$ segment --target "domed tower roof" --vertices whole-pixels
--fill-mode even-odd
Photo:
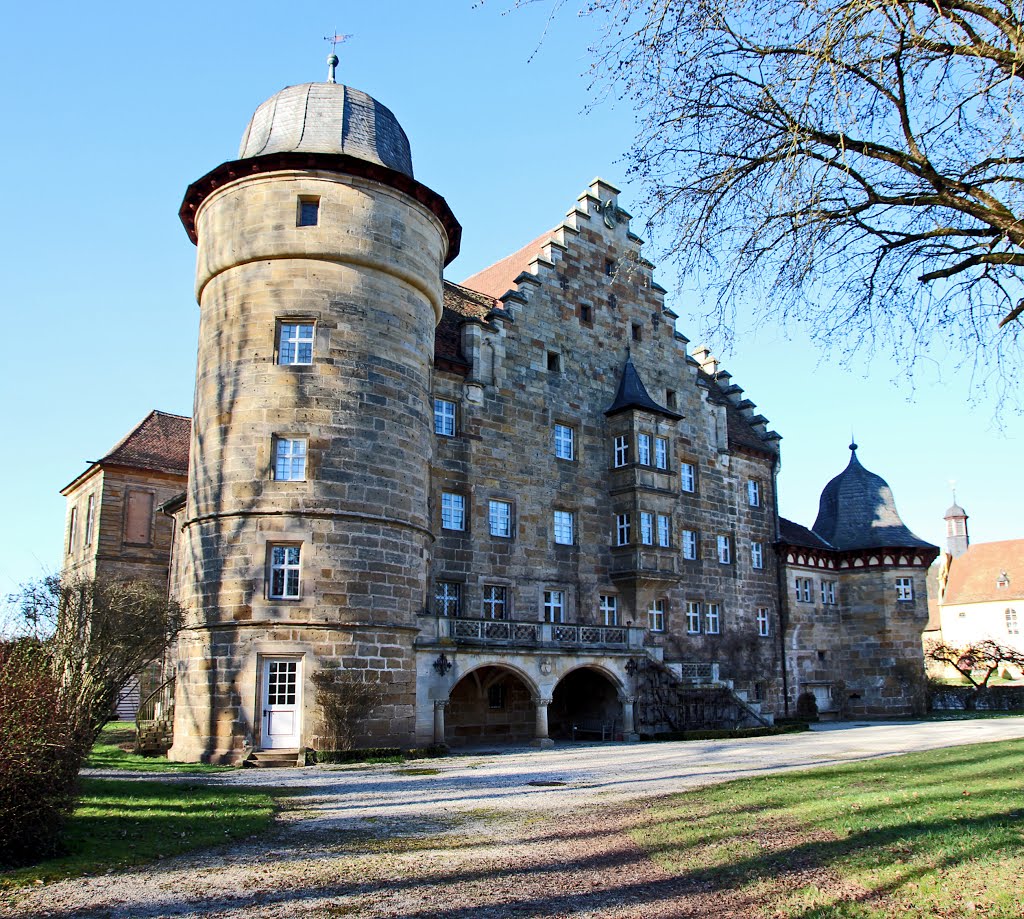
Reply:
[[[962,517],[966,517],[968,516],[965,510],[955,502],[944,514],[944,519]]]
[[[413,171],[409,141],[404,131],[391,111],[366,93],[339,83],[319,82],[286,87],[259,106],[250,121],[242,138],[238,156],[240,160],[277,153],[343,154],[384,166],[412,178]]]
[[[865,469],[860,463],[856,455],[857,444],[850,444],[851,457],[847,468],[827,484],[821,494],[818,516],[811,530],[839,550],[854,550],[876,548],[922,547],[935,548],[909,531],[899,516],[891,489],[883,478]]]

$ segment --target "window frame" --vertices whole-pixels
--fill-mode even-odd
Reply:
[[[73,554],[77,535],[78,511],[77,501],[70,509],[66,550],[67,555]]]
[[[311,366],[314,362],[316,344],[317,324],[315,319],[293,318],[278,318],[277,325],[275,365],[280,366],[290,367]],[[285,348],[286,343],[290,345],[294,352],[294,360],[284,360]],[[302,345],[309,345],[309,360],[300,360]],[[290,328],[295,329],[294,337],[286,339],[286,331]],[[308,338],[300,331],[308,326],[310,330]]]
[[[652,601],[647,611],[648,615],[648,628],[651,633],[664,633],[666,630],[666,613],[667,605],[665,599],[659,598]]]
[[[575,427],[557,421],[554,425],[554,454],[557,459],[571,462],[576,460]]]
[[[95,522],[96,500],[96,495],[94,491],[87,498],[85,523],[84,532],[84,540],[83,544],[87,547],[92,545]]]
[[[910,577],[896,577],[896,598],[897,602],[911,602],[914,600],[913,579]]]
[[[717,557],[719,564],[726,565],[732,564],[731,537],[720,533],[716,538],[717,550]]]
[[[637,464],[645,466],[651,466],[651,435],[644,433],[637,433]]]
[[[632,531],[631,530],[631,515],[628,512],[624,513],[619,513],[615,515],[616,533],[616,546],[627,546],[631,544]]]
[[[697,560],[699,555],[698,540],[698,531],[684,529],[681,533],[681,548],[683,560]]]
[[[276,601],[285,600],[302,600],[302,543],[288,542],[272,542],[267,544],[267,599]],[[275,572],[281,572],[281,591],[275,589]],[[284,555],[280,564],[274,560],[278,551],[282,551]],[[289,561],[288,554],[291,549],[295,551],[296,557],[294,562]],[[294,590],[290,589],[290,573],[294,573]]]
[[[545,588],[542,595],[542,607],[543,621],[552,624],[563,624],[565,620],[565,591],[557,588]],[[557,610],[557,619],[555,617]]]
[[[696,493],[696,465],[692,463],[680,461],[680,487],[682,492],[690,494]]]
[[[1020,630],[1019,617],[1015,608],[1007,607],[1004,612],[1004,616],[1007,634],[1010,635],[1020,635]]]
[[[764,567],[764,560],[763,543],[756,541],[752,541],[750,545],[751,551],[751,567],[755,570],[762,570]]]
[[[302,436],[278,435],[273,437],[273,452],[272,477],[274,481],[291,482],[303,482],[307,480],[308,462],[308,438]],[[280,475],[282,459],[292,461],[290,465],[294,465],[294,461],[297,456],[301,456],[301,475]],[[301,444],[302,448],[301,455],[290,451],[282,457],[281,449],[283,445],[294,445]]]
[[[495,538],[512,539],[512,503],[499,499],[488,499],[488,527],[490,536]],[[495,525],[496,519],[501,522],[501,514],[495,515],[496,508],[504,508],[504,516],[505,532],[496,531]]]
[[[832,580],[827,580],[823,579],[819,581],[820,596],[822,605],[835,605],[836,601],[836,582]]]
[[[795,591],[795,598],[797,602],[806,603],[812,602],[812,579],[808,577],[803,577],[797,576],[794,581]]]
[[[615,594],[599,594],[599,611],[601,616],[603,626],[614,627],[619,626],[619,597]]]
[[[650,546],[654,545],[654,516],[651,512],[645,511],[640,511],[640,541],[641,545]]]
[[[435,615],[441,615],[451,618],[460,618],[462,609],[462,582],[443,580],[435,580],[434,589],[434,609]],[[454,612],[450,611],[450,605],[454,605]]]
[[[630,444],[628,435],[618,435],[614,437],[613,446],[613,468],[623,468],[629,465],[629,450]]]
[[[319,226],[319,212],[321,197],[317,195],[299,195],[297,198],[296,209],[296,228],[314,227]],[[312,207],[312,211],[314,219],[310,221],[306,219],[309,207]]]
[[[705,604],[705,626],[704,633],[710,635],[717,635],[721,634],[721,604],[717,602]]]
[[[441,501],[441,528],[455,532],[466,532],[466,497],[460,493],[454,492],[442,492]],[[459,525],[455,526],[456,512],[459,516],[458,521]]]
[[[575,512],[566,510],[554,509],[552,516],[554,544],[559,545],[575,545],[576,530],[575,527]],[[568,528],[568,539],[565,539],[566,525]],[[562,537],[560,539],[560,530]]]
[[[654,440],[654,464],[655,468],[663,471],[669,469],[669,443],[667,438],[655,435]]]
[[[747,494],[748,506],[753,507],[761,507],[761,488],[760,483],[757,479],[752,479],[747,481]]]
[[[434,397],[434,432],[436,436],[455,437],[458,429],[457,420],[457,402],[439,397]],[[446,408],[450,407],[450,417]],[[450,430],[445,430],[448,426],[450,420]]]
[[[509,614],[508,589],[506,585],[492,584],[483,585],[481,602],[482,618],[503,621],[511,618]],[[496,614],[500,607],[500,616]]]
[[[766,607],[756,607],[756,619],[759,637],[770,637],[770,608]]]
[[[696,635],[701,633],[703,610],[701,601],[686,600],[686,633],[689,635]]]
[[[656,543],[659,548],[671,548],[671,519],[669,515],[663,514],[656,514]]]

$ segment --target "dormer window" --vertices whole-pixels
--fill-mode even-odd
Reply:
[[[997,589],[1006,589],[1009,585],[1009,580],[1007,572],[1004,569],[1000,574],[1000,575],[996,582]]]

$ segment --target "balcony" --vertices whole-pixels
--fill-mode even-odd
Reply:
[[[638,547],[616,547],[612,548],[611,576],[612,580],[634,579],[657,581],[677,581],[680,575],[679,566],[679,549],[666,547],[640,546]]]
[[[417,641],[419,645],[439,643],[474,646],[559,649],[566,650],[638,651],[643,648],[645,629],[635,626],[603,626],[586,624],[556,623],[521,620],[470,619],[430,615],[421,617],[423,628]]]

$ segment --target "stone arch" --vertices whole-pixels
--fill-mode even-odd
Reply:
[[[573,668],[563,674],[554,688],[548,714],[550,736],[554,739],[617,739],[627,730],[624,721],[624,705],[633,703],[627,699],[623,681],[611,670],[598,664],[587,663]]]
[[[522,743],[530,741],[535,735],[537,687],[523,671],[502,661],[482,661],[469,668],[454,684],[449,694],[445,724],[445,742],[452,746],[480,743]]]

